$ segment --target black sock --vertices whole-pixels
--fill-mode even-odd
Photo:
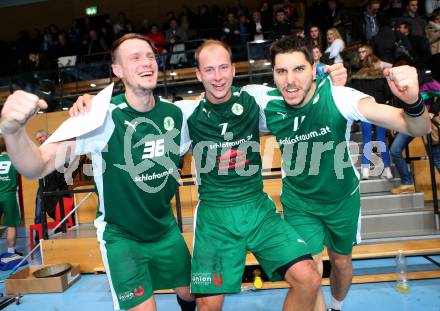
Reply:
[[[176,294],[177,299],[178,303],[180,306],[182,311],[195,311],[196,309],[196,304],[195,300],[193,301],[187,301],[181,298]]]

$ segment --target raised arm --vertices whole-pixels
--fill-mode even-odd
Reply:
[[[427,134],[430,130],[430,125],[429,116],[419,95],[419,89],[417,72],[415,67],[405,66],[389,68],[384,70],[384,74],[387,80],[392,93],[403,102],[404,108],[400,109],[386,105],[378,104],[371,98],[364,98],[359,101],[358,108],[361,114],[370,122],[386,128],[391,129],[413,136],[419,136]]]
[[[8,97],[4,105],[1,116],[2,116],[0,125],[6,144],[8,152],[12,162],[18,171],[23,175],[29,178],[36,178],[44,176],[48,174],[65,163],[68,158],[70,153],[65,151],[70,149],[73,153],[75,146],[75,141],[69,141],[58,143],[51,143],[38,148],[28,135],[25,128],[26,123],[41,109],[47,108],[47,103],[43,100],[39,99],[36,95],[22,91],[17,91]]]

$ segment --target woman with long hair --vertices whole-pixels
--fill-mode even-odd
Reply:
[[[339,32],[336,28],[330,28],[327,32],[327,43],[328,47],[325,51],[325,53],[331,64],[332,63],[343,63],[343,60],[340,54],[344,49],[345,48],[345,44]]]
[[[358,68],[360,68],[352,77],[352,87],[369,95],[375,98],[376,102],[381,103],[386,103],[390,100],[392,95],[382,71],[381,61],[374,55],[371,47],[367,45],[363,45],[358,48]],[[361,123],[363,142],[363,147],[361,173],[362,179],[368,179],[370,171],[370,161],[372,154],[372,135],[373,125],[367,122],[362,121]],[[393,177],[390,168],[390,157],[388,148],[386,142],[386,129],[376,125],[376,139],[382,160],[383,160],[384,168],[381,178],[391,179]]]

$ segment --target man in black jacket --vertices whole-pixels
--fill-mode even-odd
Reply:
[[[68,187],[63,173],[61,173],[56,170],[50,174],[39,180],[39,185],[37,193],[36,200],[35,216],[34,223],[38,224],[42,222],[41,208],[43,203],[46,210],[46,212],[51,218],[55,219],[55,209],[58,202],[63,198],[70,195],[58,196],[42,196],[42,192],[46,192],[68,190]],[[42,145],[47,139],[49,135],[45,129],[41,129],[35,132],[34,136],[39,145]],[[39,240],[38,234],[37,232],[36,240]]]

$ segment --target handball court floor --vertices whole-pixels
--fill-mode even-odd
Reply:
[[[395,282],[384,282],[353,285],[345,301],[343,310],[353,310],[357,311],[370,310],[411,311],[415,310],[432,311],[440,311],[440,279],[429,279],[427,280],[410,280],[410,292],[405,295],[398,293],[395,289]],[[27,294],[22,297],[20,305],[12,304],[3,310],[37,311],[62,310],[79,310],[83,311],[96,310],[112,310],[112,301],[107,280],[104,274],[90,275],[82,275],[80,280],[63,293],[41,294]],[[281,310],[283,302],[287,289],[262,290],[258,291],[244,289],[240,294],[230,295],[226,297],[223,310],[259,310],[263,311]],[[395,267],[394,259],[359,260],[354,261],[354,275],[367,271],[371,273],[381,273],[394,271]],[[408,257],[408,271],[425,270],[440,269],[429,260],[430,258],[440,263],[440,256],[431,256],[427,258],[421,257]],[[180,310],[176,301],[174,294],[155,295],[158,311],[167,311]],[[24,228],[19,228],[17,243],[17,249],[26,253],[28,241]],[[9,271],[0,271],[0,293],[5,293],[3,280],[8,276]],[[330,291],[329,286],[321,286],[327,301],[329,301]],[[6,241],[4,235],[0,241],[0,250],[6,249]],[[41,260],[38,255],[32,263],[39,264]]]

